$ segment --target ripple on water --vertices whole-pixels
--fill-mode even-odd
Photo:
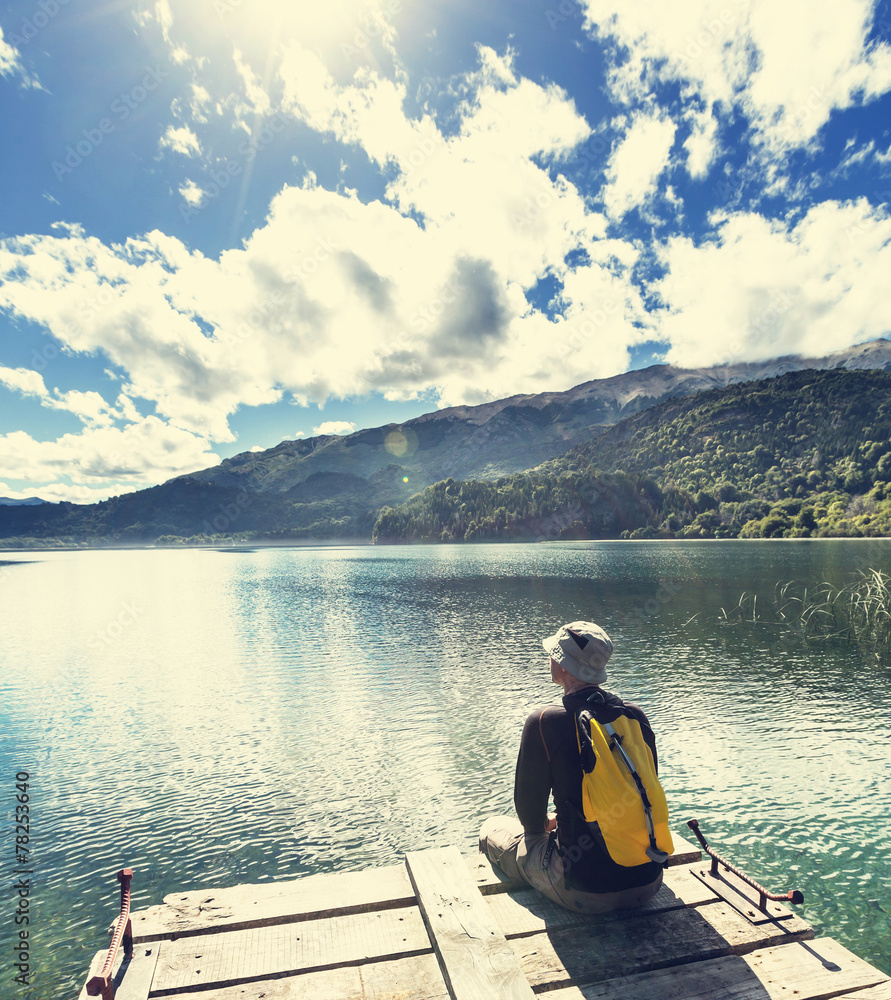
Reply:
[[[73,993],[117,906],[116,870],[132,864],[136,907],[157,903],[168,893],[208,884],[220,886],[395,863],[406,850],[451,843],[470,854],[484,816],[512,811],[512,775],[520,729],[528,711],[557,697],[543,666],[540,639],[560,622],[586,616],[605,623],[616,644],[609,685],[646,710],[658,735],[661,769],[676,830],[695,815],[713,844],[773,888],[795,883],[806,892],[805,917],[880,967],[891,970],[888,722],[891,699],[886,677],[866,671],[847,650],[781,649],[756,630],[722,629],[716,623],[719,604],[748,586],[742,552],[759,580],[797,570],[764,564],[766,547],[733,548],[733,580],[716,556],[730,548],[578,544],[563,546],[173,553],[51,553],[3,594],[4,659],[30,667],[2,671],[13,741],[3,745],[7,765],[33,769],[40,831],[41,927],[52,945],[41,999]],[[108,644],[96,639],[118,618],[123,601],[140,609],[137,619]],[[58,610],[51,622],[35,610],[50,604]]]

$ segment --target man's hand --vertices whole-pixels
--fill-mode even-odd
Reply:
[[[546,828],[546,832],[550,832],[556,829],[557,825],[557,818],[556,814],[548,814],[548,822]]]

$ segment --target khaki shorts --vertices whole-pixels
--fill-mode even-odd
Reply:
[[[602,913],[639,906],[655,895],[662,883],[663,874],[660,870],[657,879],[647,885],[614,892],[595,893],[565,888],[563,860],[556,849],[551,851],[548,863],[544,864],[550,838],[548,834],[526,835],[518,819],[508,816],[498,816],[487,820],[479,832],[479,850],[511,880],[527,882],[547,897],[567,909],[588,913]]]

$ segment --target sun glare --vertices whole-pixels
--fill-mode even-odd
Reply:
[[[295,43],[322,56],[330,57],[363,50],[382,37],[389,37],[393,31],[393,16],[403,7],[399,0],[329,0],[325,3],[290,3],[285,0],[214,0],[215,9],[225,25],[225,30],[234,41],[244,43],[248,40],[270,46]]]

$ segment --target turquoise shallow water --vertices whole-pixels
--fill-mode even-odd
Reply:
[[[657,732],[662,773],[676,830],[696,815],[712,841],[768,885],[805,891],[804,917],[884,970],[891,973],[891,864],[889,858],[891,675],[843,643],[802,646],[766,626],[722,627],[717,615],[746,589],[770,595],[777,580],[845,582],[858,567],[890,568],[885,542],[716,542],[712,543],[594,542],[501,546],[10,553],[0,571],[0,753],[8,845],[2,862],[11,881],[14,774],[31,773],[34,986],[7,994],[25,1000],[54,1000],[74,993],[117,908],[114,873],[125,864],[135,868],[134,906],[158,903],[166,893],[205,884],[222,886],[393,863],[407,850],[453,843],[470,854],[483,817],[512,809],[512,774],[520,728],[528,710],[557,698],[539,640],[567,619],[591,618],[604,625],[616,644],[608,686],[645,708]],[[10,941],[15,905],[10,890],[2,910],[3,940]],[[10,950],[2,974],[12,980]]]

